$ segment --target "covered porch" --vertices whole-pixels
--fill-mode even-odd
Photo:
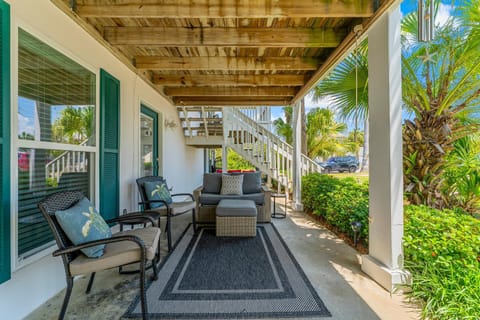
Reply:
[[[419,311],[408,299],[405,295],[398,293],[390,294],[364,273],[360,267],[361,255],[342,240],[323,227],[310,216],[300,211],[294,211],[288,206],[287,219],[274,219],[273,223],[290,249],[331,313],[333,317],[317,319],[377,319],[388,320],[419,319]],[[119,277],[117,269],[113,269],[99,274],[92,292],[88,295],[84,293],[88,281],[87,277],[77,280],[74,289],[68,313],[77,320],[107,317],[111,319],[117,319],[124,315],[127,309],[138,294],[138,275],[123,275]],[[24,320],[51,319],[57,316],[63,300],[64,291],[62,291],[27,316]],[[187,225],[191,222],[188,217],[182,217],[182,221],[174,226],[174,239],[178,240]],[[280,199],[276,204],[277,212],[285,212],[284,201]],[[162,240],[162,256],[165,257],[167,253],[166,242]]]
[[[293,195],[290,218],[274,223],[336,318],[347,319],[357,314],[370,318],[388,318],[388,314],[409,316],[398,299],[388,294],[397,286],[405,283],[407,274],[403,271],[401,241],[403,229],[401,143],[400,16],[399,1],[275,1],[238,3],[234,1],[167,1],[161,4],[151,1],[70,1],[64,0],[18,1],[0,0],[2,6],[4,39],[3,74],[9,85],[2,92],[2,171],[2,234],[0,304],[12,318],[21,318],[65,287],[61,262],[51,257],[54,246],[49,238],[38,244],[34,238],[32,248],[21,245],[24,236],[30,240],[21,223],[32,223],[34,199],[60,184],[59,174],[51,182],[43,167],[46,161],[63,152],[83,152],[89,155],[88,183],[83,184],[99,211],[119,216],[123,210],[137,211],[139,196],[134,180],[147,172],[165,176],[176,192],[190,192],[201,184],[203,174],[207,169],[204,149],[188,145],[180,114],[189,107],[222,107],[292,105],[295,111],[295,143],[291,154],[293,169],[291,180]],[[370,174],[370,255],[361,257],[302,213],[301,184],[302,169],[300,104],[307,92],[351,50],[357,40],[368,36],[371,45],[370,96],[371,169]],[[94,114],[92,139],[88,144],[66,142],[53,137],[54,106],[92,104]],[[38,163],[23,168],[17,158],[26,155],[25,149],[36,151]],[[35,179],[21,179],[27,170],[41,173],[41,184],[49,184],[47,190],[37,190]],[[146,161],[143,139],[150,136],[158,154]],[[22,114],[23,98],[37,101],[31,115]],[[143,120],[148,118],[157,121],[157,132],[145,131]],[[22,121],[31,117],[32,134],[22,131]],[[58,53],[58,61],[51,55],[40,65],[28,65],[52,52]],[[58,65],[63,63],[83,71],[65,73]],[[132,299],[135,291],[132,287],[124,298]],[[32,216],[22,220],[21,210]],[[25,309],[19,310],[20,300],[25,300]],[[107,309],[97,308],[93,312],[107,313]],[[36,77],[47,69],[48,77]],[[21,203],[25,195],[31,203]],[[40,150],[56,151],[50,154]],[[86,87],[89,95],[83,96]]]

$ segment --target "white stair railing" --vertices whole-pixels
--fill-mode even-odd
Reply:
[[[55,179],[58,183],[62,174],[65,172],[87,172],[88,168],[88,158],[85,151],[66,151],[61,154],[49,162],[45,165],[46,177],[51,179]],[[88,138],[79,145],[84,146],[88,143]]]
[[[293,174],[293,147],[282,140],[277,136],[256,121],[249,117],[243,109],[228,107],[223,107],[223,114],[225,130],[229,135],[225,138],[227,145],[268,175],[275,179],[288,190],[291,186]],[[321,172],[321,167],[315,162],[306,156],[302,154],[301,159],[301,175],[304,175],[315,172]]]

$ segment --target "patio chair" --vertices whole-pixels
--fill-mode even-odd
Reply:
[[[160,237],[160,229],[156,227],[148,227],[119,232],[107,237],[75,245],[67,235],[57,215],[61,212],[69,212],[68,221],[83,218],[78,215],[89,216],[84,212],[77,211],[78,203],[88,201],[80,191],[61,191],[48,196],[39,202],[38,206],[51,229],[59,249],[53,252],[53,256],[61,256],[64,266],[67,285],[64,299],[59,316],[59,320],[64,318],[72,291],[74,277],[83,274],[91,274],[85,293],[90,293],[96,272],[139,262],[140,284],[140,292],[141,306],[143,319],[148,319],[148,314],[145,290],[145,273],[147,261],[152,261],[153,279],[157,280],[158,276],[156,263],[158,262],[157,249]],[[153,225],[155,221],[151,218],[136,214],[122,216],[106,221],[106,223],[127,223],[133,220],[140,221],[143,217],[145,222]],[[104,246],[102,256],[88,258],[84,250],[97,249],[99,245]],[[105,224],[106,229],[110,232],[110,228]],[[91,230],[94,222],[89,225]],[[86,222],[81,230],[85,228]]]
[[[144,211],[151,211],[158,212],[158,226],[160,226],[160,217],[166,217],[166,224],[165,228],[167,236],[168,250],[170,252],[172,248],[171,231],[171,219],[175,217],[191,211],[192,213],[192,221],[194,232],[196,231],[195,211],[196,203],[192,194],[188,193],[182,193],[170,194],[166,181],[162,176],[147,176],[136,179],[137,184],[141,198],[141,202],[138,203],[142,206]],[[163,185],[164,189],[163,192],[165,197],[152,195],[151,187],[152,185],[158,187]],[[177,201],[173,201],[173,197],[182,197],[191,197],[191,200]]]

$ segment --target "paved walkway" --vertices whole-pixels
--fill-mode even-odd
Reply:
[[[361,271],[360,264],[361,256],[353,249],[302,212],[292,212],[289,209],[287,219],[271,219],[329,310],[332,314],[332,318],[321,318],[336,320],[359,320],[382,319],[389,320],[420,319],[419,312],[400,294],[391,295],[377,284]],[[119,319],[123,314],[138,292],[138,277],[134,275],[119,275],[116,270],[109,270],[98,274],[93,286],[92,292],[88,296],[84,293],[88,279],[82,278],[76,281],[68,309],[66,319]],[[63,291],[25,318],[29,320],[48,319],[56,319],[64,296]],[[173,218],[174,234],[175,240],[189,222],[189,216]],[[283,199],[279,199],[277,209],[283,210]]]

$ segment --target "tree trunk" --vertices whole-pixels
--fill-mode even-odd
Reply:
[[[442,175],[445,165],[445,157],[453,148],[453,142],[451,128],[456,128],[459,122],[447,114],[436,115],[436,108],[432,108],[432,110],[423,112],[420,117],[415,118],[413,122],[407,120],[404,126],[403,138],[404,170],[404,186],[405,194],[410,202],[414,204],[423,204],[440,209],[444,208],[449,203],[441,193],[442,181]]]
[[[301,101],[300,105],[301,127],[301,150],[302,154],[307,154],[307,147],[306,122],[305,107],[304,98],[302,98]]]
[[[368,169],[369,163],[369,127],[368,114],[365,118],[364,123],[364,138],[363,149],[362,160],[361,164],[360,171],[361,172],[365,171],[365,169]]]

